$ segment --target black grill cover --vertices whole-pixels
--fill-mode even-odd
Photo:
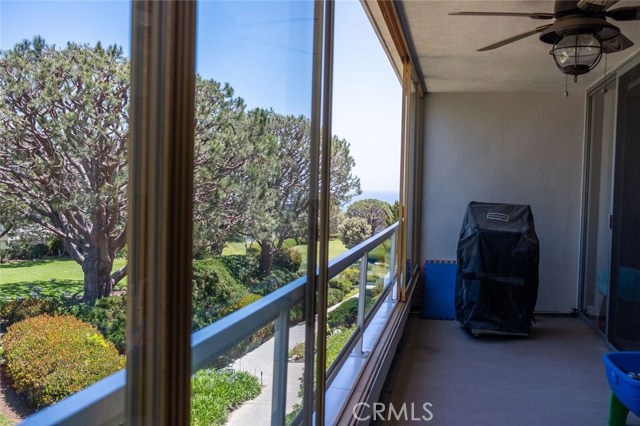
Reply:
[[[517,205],[471,202],[468,206],[461,230],[457,251],[457,262],[458,266],[455,296],[456,318],[465,328],[510,333],[519,333],[528,334],[537,298],[538,286],[539,245],[530,205]]]

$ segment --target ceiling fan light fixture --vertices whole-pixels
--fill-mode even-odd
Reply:
[[[573,32],[568,34],[564,34],[560,39],[555,42],[550,53],[553,56],[557,66],[563,73],[577,77],[579,75],[587,73],[591,70],[596,67],[600,60],[603,52],[602,43],[599,37],[593,33],[585,33]]]

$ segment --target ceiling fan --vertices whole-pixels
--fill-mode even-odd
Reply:
[[[621,33],[619,28],[607,22],[607,18],[618,21],[640,20],[640,6],[629,6],[608,10],[619,0],[581,0],[577,1],[555,0],[553,13],[482,12],[453,12],[448,15],[467,16],[492,16],[525,17],[540,20],[555,20],[550,24],[542,25],[528,31],[479,49],[477,51],[485,51],[495,49],[533,35],[538,34],[541,41],[553,45],[551,52],[559,69],[566,74],[573,75],[576,82],[577,76],[589,72],[598,64],[603,53],[607,54],[621,51],[633,46],[633,42]]]

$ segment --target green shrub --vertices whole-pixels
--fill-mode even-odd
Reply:
[[[304,302],[295,305],[291,307],[290,312],[290,323],[292,324],[296,324],[301,322],[304,321]]]
[[[51,299],[44,299],[32,297],[27,298],[17,298],[12,300],[8,300],[0,302],[0,321],[4,322],[5,327],[28,318],[45,314],[56,314],[58,311],[58,303]]]
[[[62,256],[65,252],[63,244],[61,239],[57,236],[53,236],[46,241],[47,250],[47,256]]]
[[[43,236],[36,232],[35,239],[33,234],[22,235],[20,239],[13,240],[3,254],[7,259],[20,260],[33,260],[42,259],[48,257],[58,257],[64,255],[65,251],[61,240],[59,237],[49,234]]]
[[[258,294],[248,293],[243,296],[235,303],[222,309],[222,315],[225,316],[242,308],[262,298]]]
[[[339,277],[341,277],[350,281],[352,285],[352,287],[358,286],[359,284],[360,276],[360,272],[359,268],[355,267],[350,267],[339,274]]]
[[[81,304],[71,307],[68,311],[80,319],[96,327],[105,338],[114,344],[120,353],[124,353],[126,337],[126,301],[124,296],[112,296],[100,299],[90,304]]]
[[[293,272],[297,272],[301,266],[302,260],[302,254],[297,250],[293,248],[284,248],[275,252],[273,256],[273,265],[282,269]]]
[[[327,341],[326,346],[327,359],[326,360],[328,368],[335,360],[348,341],[355,330],[355,326],[343,329],[338,329],[326,337]],[[305,354],[305,343],[301,342],[293,347],[288,354],[289,360],[293,362],[303,362]]]
[[[368,259],[369,263],[386,263],[387,254],[384,244],[383,246],[382,244],[372,250],[368,253]]]
[[[128,246],[126,243],[116,254],[116,258],[123,259],[127,259],[128,255]]]
[[[285,426],[289,426],[293,425],[294,420],[296,419],[303,407],[303,405],[299,403],[295,403],[292,408],[292,411],[286,414],[285,419]]]
[[[383,278],[379,278],[376,282],[375,286],[371,289],[371,297],[375,299],[384,291],[384,280]]]
[[[352,287],[352,282],[349,280],[339,275],[338,276],[334,278],[329,281],[329,287],[332,288],[341,290],[345,294],[351,291]]]
[[[288,238],[283,241],[282,247],[283,249],[292,248],[299,244],[298,243],[295,238]]]
[[[331,334],[327,338],[326,355],[327,353],[326,364],[327,367],[331,365],[335,360],[348,341],[355,329],[355,326],[340,332]],[[289,351],[289,360],[293,362],[303,362],[305,353],[305,345],[302,341]],[[292,407],[292,411],[286,414],[285,419],[285,425],[289,426],[292,425],[302,408],[301,404],[297,403]],[[300,382],[298,396],[302,398],[304,390],[303,375],[300,379]]]
[[[12,378],[14,386],[19,392],[25,392],[29,400],[38,407],[52,404],[125,367],[125,358],[118,353],[113,344],[105,340],[94,327],[72,316],[56,316],[42,315],[22,321],[11,326],[3,338],[8,375]]]
[[[48,252],[48,248],[46,244],[42,243],[24,243],[17,240],[12,243],[7,250],[6,253],[8,259],[21,260],[32,260],[44,258]]]
[[[330,307],[339,303],[343,300],[344,300],[345,294],[342,290],[335,288],[328,288],[328,293],[327,306]]]
[[[286,285],[299,278],[299,274],[295,272],[277,269],[273,269],[269,275],[262,281],[249,289],[250,292],[264,296]]]
[[[229,370],[204,369],[198,372],[192,377],[191,385],[192,389],[191,402],[191,426],[221,426],[225,424],[231,411],[246,401],[257,397],[261,391],[261,386],[257,378],[249,373],[244,371],[236,372]]]
[[[255,257],[256,259],[260,257],[261,252],[261,248],[258,244],[254,245],[253,244],[247,248],[246,251],[247,255],[250,256]]]
[[[328,336],[327,335],[326,354],[326,364],[327,368],[333,363],[338,356],[340,352],[344,347],[353,333],[356,327],[351,327],[344,329],[340,329]]]
[[[212,323],[216,320],[224,316],[224,312],[228,312],[229,308],[240,301],[248,292],[246,288],[237,282],[220,261],[219,259],[206,259],[193,262],[193,315],[192,328],[195,330],[199,329]]]
[[[350,298],[328,314],[327,324],[331,328],[348,328],[355,324],[357,320],[357,317],[359,298]],[[370,297],[366,297],[365,302],[365,312],[372,306],[375,301]]]
[[[329,313],[327,323],[330,328],[347,328],[352,326],[357,321],[358,303],[358,298],[351,298]]]
[[[255,256],[247,255],[229,255],[227,256],[222,256],[216,257],[226,268],[233,277],[241,284],[248,288],[258,283],[262,277],[259,270],[259,263]]]

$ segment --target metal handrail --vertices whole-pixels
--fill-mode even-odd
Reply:
[[[192,373],[204,368],[231,348],[250,336],[270,322],[283,317],[283,312],[288,312],[292,306],[304,299],[304,288],[308,279],[305,275],[279,289],[209,325],[193,333],[191,338],[192,356]],[[124,393],[126,378],[126,370],[121,370],[60,401],[33,414],[20,423],[21,426],[47,426],[62,425],[67,426],[110,425],[119,424],[124,421]],[[328,267],[328,277],[331,279],[360,259],[370,251],[394,235],[398,227],[396,223],[330,261]],[[369,321],[365,321],[357,326],[357,334],[360,339]],[[288,328],[288,321],[277,321],[276,325],[280,324]],[[389,285],[382,294],[387,295],[393,285]],[[279,368],[280,374],[286,374],[286,369]],[[276,331],[276,339],[284,333]],[[279,356],[279,363],[288,361]],[[366,297],[362,291],[359,297]],[[391,272],[390,277],[396,276]],[[367,315],[367,320],[372,316]],[[277,341],[275,347],[279,346]]]
[[[398,224],[397,222],[384,230],[352,248],[348,251],[332,259],[329,263],[329,279],[333,278],[346,269],[361,258],[363,254],[369,252],[388,239],[397,231]]]

